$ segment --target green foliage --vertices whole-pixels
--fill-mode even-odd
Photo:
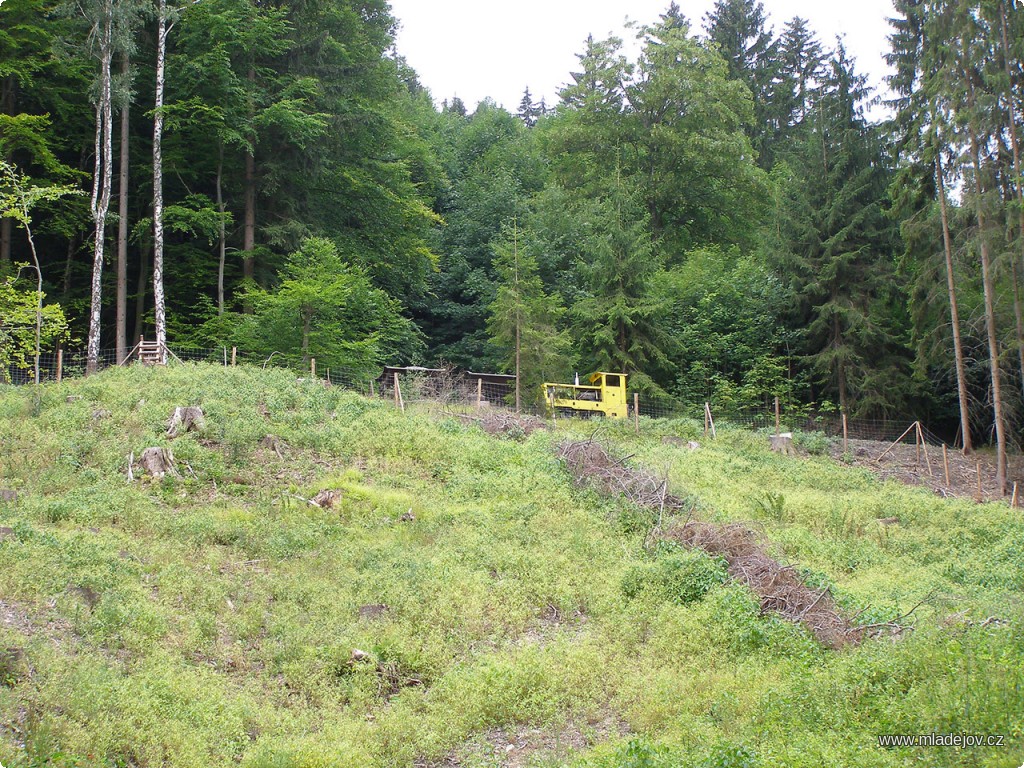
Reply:
[[[268,356],[275,351],[281,353],[285,360],[307,363],[314,356],[321,365],[352,373],[368,374],[396,356],[407,359],[416,358],[421,348],[420,338],[412,324],[402,316],[397,302],[372,285],[365,271],[342,261],[334,244],[322,238],[310,238],[290,257],[280,276],[280,283],[273,291],[254,287],[245,295],[253,313],[227,317],[227,336],[217,340]],[[210,323],[211,330],[224,324],[223,319]]]
[[[520,244],[518,227],[514,221],[510,242],[506,239],[497,246],[494,267],[499,280],[487,327],[495,343],[502,348],[504,368],[518,375],[517,393],[528,402],[538,404],[542,399],[541,386],[544,382],[561,380],[571,368],[569,357],[570,338],[567,332],[559,328],[565,309],[557,297],[546,293],[538,273],[538,266],[527,241]],[[524,240],[530,235],[524,231]]]
[[[31,369],[36,346],[35,331],[38,294],[34,288],[28,290],[24,282],[15,276],[0,277],[0,356],[0,383],[5,382],[12,367],[25,371]],[[41,343],[46,350],[68,338],[68,326],[61,307],[56,304],[45,304],[41,314]]]
[[[621,585],[622,592],[627,599],[634,599],[645,594],[680,605],[684,605],[700,600],[714,587],[724,583],[726,579],[724,564],[704,553],[696,551],[683,551],[671,548],[663,548],[652,561],[634,566],[624,574]]]
[[[813,431],[809,432],[799,431],[794,433],[793,438],[794,445],[812,455],[827,455],[834,441],[822,432]]]
[[[586,243],[588,259],[581,269],[589,291],[572,307],[577,335],[580,340],[581,358],[589,361],[595,370],[636,373],[663,361],[666,340],[660,326],[665,307],[654,294],[653,288],[659,265],[652,246],[646,220],[635,197],[630,194],[621,178],[616,179],[607,196],[592,205],[588,211],[591,221]]]
[[[900,339],[903,317],[893,309],[904,300],[892,277],[893,225],[884,214],[882,200],[887,181],[884,143],[877,129],[866,126],[862,110],[867,95],[864,76],[856,74],[841,45],[812,112],[813,127],[787,158],[793,165],[776,168],[782,196],[776,212],[778,231],[773,259],[788,287],[794,303],[790,313],[806,330],[800,335],[805,358],[818,378],[836,397],[845,413],[892,413],[911,392],[908,354]]]

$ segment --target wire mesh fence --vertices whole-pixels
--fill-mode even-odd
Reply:
[[[318,366],[316,360],[277,352],[264,356],[229,347],[200,348],[174,345],[167,347],[167,363],[203,363],[227,366],[245,365],[292,370],[299,379],[314,379],[369,396],[386,399],[401,409],[412,406],[468,412],[515,409],[515,377],[509,375],[453,371],[449,368],[385,367],[382,371]],[[914,444],[919,435],[906,419],[846,419],[837,413],[815,413],[802,409],[782,409],[777,413],[772,405],[753,409],[718,409],[714,403],[685,403],[662,397],[643,394],[629,400],[629,418],[645,417],[637,421],[685,419],[704,423],[705,430],[714,430],[727,425],[757,431],[818,432],[832,438],[886,442],[902,441]],[[42,352],[39,361],[39,378],[42,383],[86,376],[88,358],[83,350],[65,350]],[[21,365],[12,365],[0,371],[0,384],[25,385],[35,381],[34,358]],[[137,363],[134,355],[120,364],[115,350],[106,349],[99,352],[96,370]],[[520,412],[538,416],[553,417],[530,393],[522,393]],[[922,425],[920,434],[927,443],[938,446],[945,442]],[[585,417],[594,414],[570,414]]]

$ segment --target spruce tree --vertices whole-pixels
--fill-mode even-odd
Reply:
[[[651,366],[664,361],[666,341],[661,329],[664,307],[655,296],[654,283],[661,266],[652,243],[646,212],[638,195],[629,190],[625,181],[617,174],[605,196],[593,203],[589,211],[590,228],[586,240],[587,260],[581,269],[589,293],[572,308],[582,360],[590,368],[631,374],[642,373]]]
[[[789,253],[777,266],[795,294],[794,322],[805,328],[803,339],[805,358],[845,413],[883,412],[899,407],[900,397],[906,395],[906,366],[892,328],[886,326],[901,298],[894,286],[892,264],[895,231],[881,208],[888,182],[883,143],[877,129],[867,124],[862,114],[866,97],[865,78],[857,73],[841,44],[824,82],[822,93],[809,118],[813,125],[805,140],[786,159],[793,173],[785,183],[786,197],[777,227],[785,242],[776,251]]]
[[[705,18],[705,25],[709,39],[718,46],[718,50],[727,62],[729,78],[743,82],[749,89],[754,99],[754,121],[748,126],[748,134],[759,156],[758,160],[762,168],[770,168],[773,162],[773,140],[780,126],[773,121],[772,101],[781,72],[779,53],[780,41],[773,38],[772,30],[768,26],[763,4],[758,0],[716,0],[715,6]]]
[[[530,233],[520,231],[514,220],[512,226],[506,229],[502,241],[495,246],[494,268],[498,278],[495,298],[491,304],[488,329],[495,344],[501,348],[503,361],[515,374],[515,408],[520,411],[524,398],[528,403],[537,402],[542,382],[555,379],[569,368],[568,359],[570,340],[567,332],[559,327],[565,311],[558,297],[547,293],[539,276],[538,261],[530,246]]]

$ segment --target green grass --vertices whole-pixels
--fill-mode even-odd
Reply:
[[[644,421],[639,439],[626,424],[603,424],[601,435],[671,481],[706,520],[756,520],[777,555],[800,569],[811,584],[831,585],[842,607],[866,621],[886,621],[915,607],[916,630],[897,642],[877,639],[839,653],[823,649],[800,627],[760,613],[750,593],[726,579],[717,560],[665,546],[644,550],[653,515],[573,487],[552,455],[555,441],[592,432],[593,424],[567,425],[518,441],[496,439],[457,419],[410,413],[277,371],[191,366],[119,369],[57,387],[0,389],[0,487],[17,489],[18,501],[0,505],[0,525],[15,529],[0,541],[0,649],[23,649],[24,660],[0,662],[0,762],[5,766],[438,766],[451,754],[470,767],[502,764],[488,744],[496,732],[540,732],[543,746],[524,759],[533,766],[1019,766],[1024,757],[1023,521],[1005,505],[947,501],[875,478],[820,456],[792,460],[769,453],[762,436],[723,427],[716,441],[704,440],[696,423]],[[878,749],[877,734],[950,732],[1007,734],[1004,749]],[[171,447],[184,477],[126,482],[127,457],[153,445]],[[174,405],[202,405],[207,431],[168,441],[162,433]],[[343,491],[334,509],[322,510],[303,501],[325,487]],[[664,433],[702,440],[695,453],[659,443]],[[359,606],[383,603],[390,608],[376,619],[360,618]],[[284,441],[283,459],[259,443],[269,433]],[[372,663],[350,662],[356,647],[372,655]],[[900,525],[880,526],[879,517],[898,517]]]

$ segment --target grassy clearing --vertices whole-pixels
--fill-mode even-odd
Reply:
[[[760,614],[751,594],[724,578],[720,562],[665,545],[647,553],[641,544],[655,522],[649,514],[572,487],[553,457],[552,444],[583,424],[532,434],[521,442],[497,439],[457,419],[410,414],[277,371],[186,366],[164,370],[124,369],[41,390],[0,390],[0,487],[17,489],[18,501],[0,505],[0,525],[14,530],[0,539],[0,649],[17,649],[0,658],[0,761],[5,766],[305,766],[518,765],[551,766],[1018,766],[1024,757],[1024,637],[1020,597],[1024,579],[1024,523],[1005,506],[946,501],[819,458],[787,459],[768,453],[762,437],[730,429],[695,452],[659,443],[662,433],[696,438],[699,424],[650,422],[639,439],[624,425],[604,425],[601,434],[655,470],[669,472],[675,491],[689,494],[706,520],[757,520],[779,556],[801,568],[811,583],[832,585],[840,605],[867,621],[891,619],[919,603],[917,630],[899,642],[875,641],[837,654],[823,649],[799,627]],[[878,749],[877,733],[1006,733],[1004,749]],[[152,445],[173,447],[183,478],[126,483],[126,457]],[[162,433],[173,406],[192,404],[206,411],[207,431],[168,441]],[[303,501],[325,487],[343,491],[335,508],[322,510]],[[260,442],[269,433],[283,440],[282,457]],[[371,662],[351,662],[356,647],[370,654]]]

